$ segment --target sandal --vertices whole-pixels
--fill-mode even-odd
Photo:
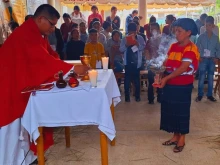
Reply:
[[[173,152],[176,153],[182,152],[183,148],[184,150],[185,144],[182,146],[177,146],[177,145],[174,147]]]
[[[161,144],[165,146],[177,145],[177,141],[173,141],[169,140],[167,141],[166,141],[163,143]]]
[[[38,165],[38,159],[36,159],[29,165]],[[44,157],[46,163],[47,160],[46,157],[45,159]]]

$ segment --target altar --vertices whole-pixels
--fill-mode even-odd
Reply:
[[[79,86],[75,88],[68,87],[63,89],[59,89],[55,87],[49,91],[40,91],[36,92],[36,95],[31,95],[24,114],[22,118],[22,125],[28,132],[30,136],[31,141],[35,142],[38,147],[38,159],[40,165],[44,165],[43,141],[42,134],[43,127],[66,127],[82,125],[97,125],[100,132],[102,165],[107,165],[108,163],[107,138],[114,142],[116,131],[113,118],[114,116],[114,108],[120,101],[120,94],[114,74],[112,70],[102,71],[104,70],[98,70],[98,81],[97,88],[90,88],[90,82],[80,82]]]

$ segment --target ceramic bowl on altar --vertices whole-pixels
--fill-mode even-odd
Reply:
[[[79,81],[75,78],[74,77],[70,77],[69,81],[68,82],[68,83],[71,88],[74,88],[78,86],[79,85]]]
[[[78,77],[78,75],[72,70],[71,70],[68,76],[69,78],[72,77],[77,79]]]

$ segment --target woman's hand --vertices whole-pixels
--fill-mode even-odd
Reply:
[[[161,83],[159,88],[162,88],[166,85],[167,81],[176,77],[179,76],[186,71],[187,71],[188,67],[190,66],[191,62],[185,61],[184,60],[179,68],[178,68],[173,72],[161,80]]]
[[[165,77],[161,79],[161,83],[159,88],[163,88],[166,84],[168,80],[166,77]]]

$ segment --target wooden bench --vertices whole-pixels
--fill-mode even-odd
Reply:
[[[121,85],[119,83],[119,79],[124,80],[125,76],[125,71],[121,72],[114,72],[118,85]],[[121,83],[122,83],[122,82],[121,81]]]
[[[214,88],[214,93],[216,93],[218,89],[218,94],[220,94],[219,92],[220,90],[220,60],[218,60],[218,65],[216,65],[216,72],[214,74],[215,77],[214,81],[216,81],[216,84]]]
[[[147,87],[148,83],[147,85],[148,80],[147,76],[148,74],[148,70],[141,70],[140,73],[140,85],[141,87],[141,82],[145,82]]]

